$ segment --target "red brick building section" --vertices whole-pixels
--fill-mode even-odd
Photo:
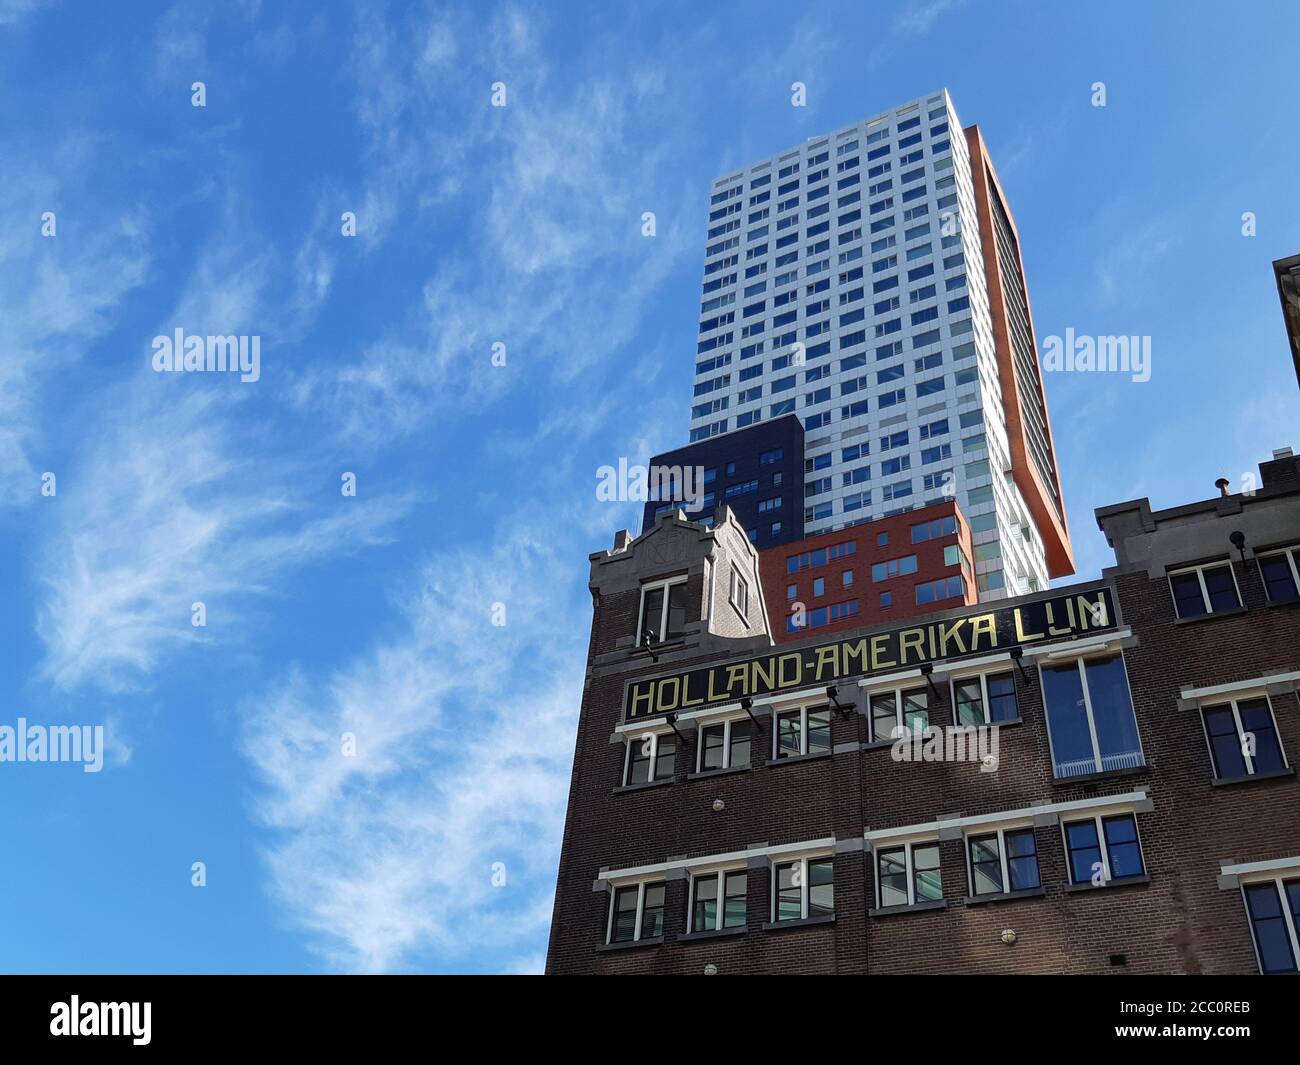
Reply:
[[[782,643],[974,604],[978,601],[971,562],[972,551],[969,527],[955,501],[944,502],[760,551],[762,587],[775,642]],[[934,582],[961,578],[961,595],[939,595]],[[879,580],[873,579],[878,564],[895,564],[899,572]],[[918,603],[918,587],[930,586],[920,597],[927,601]],[[791,628],[800,615],[804,626]],[[907,560],[915,556],[915,570]]]

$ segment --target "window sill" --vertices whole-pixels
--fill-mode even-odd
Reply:
[[[942,910],[947,908],[947,899],[940,899],[911,904],[882,907],[868,910],[868,917],[878,918],[911,913]]]
[[[1187,625],[1229,617],[1243,615],[1249,613],[1249,608],[1245,606],[1238,607],[1185,618],[1175,618],[1174,625]]]
[[[732,775],[751,771],[756,766],[752,764],[743,766],[704,770],[688,774],[686,778],[689,781]]]
[[[663,945],[664,940],[662,936],[657,936],[626,942],[600,944],[595,948],[597,952],[611,952],[646,947]]]
[[[748,926],[743,925],[735,927],[682,934],[676,937],[678,942],[685,942],[732,937],[747,934]]]
[[[1052,782],[1054,786],[1066,786],[1081,783],[1093,783],[1129,777],[1143,776],[1149,774],[1149,767],[1145,764],[1141,766],[1084,774],[1067,777],[1054,777]]]
[[[881,749],[891,749],[898,741],[893,738],[881,740],[875,740],[859,744],[860,751],[869,751]]]
[[[650,648],[643,646],[632,647],[627,650],[628,659],[643,658],[659,658],[666,654],[685,649],[686,645],[685,639],[676,639],[669,641],[652,644]]]
[[[1293,768],[1254,774],[1236,778],[1215,779],[1212,783],[1214,787],[1220,787],[1250,784],[1258,781],[1282,779],[1295,776],[1297,771]]]
[[[1069,894],[1094,892],[1134,885],[1146,885],[1151,883],[1150,875],[1144,874],[1140,876],[1128,877],[1121,879],[1113,879],[1099,886],[1090,883],[1078,884],[1070,884],[1065,887],[1065,892]]]
[[[1046,889],[1041,886],[1037,888],[1020,890],[995,894],[990,894],[975,896],[969,896],[964,899],[964,904],[968,906],[992,903],[1007,902],[1025,899],[1045,897]]]
[[[640,791],[658,787],[668,786],[674,782],[673,778],[665,778],[665,779],[636,784],[617,786],[612,789],[612,792],[616,794]]]
[[[762,925],[762,930],[767,932],[834,923],[835,919],[835,914],[825,914],[794,920],[767,922]]]
[[[764,764],[769,768],[775,768],[784,765],[801,763],[826,759],[830,759],[833,755],[832,751],[818,753],[784,757],[775,759]]]

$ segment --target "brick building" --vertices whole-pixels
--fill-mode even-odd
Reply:
[[[1300,461],[1283,450],[1261,466],[1261,489],[1154,512],[1145,498],[1100,509],[1096,515],[1117,559],[1097,580],[977,606],[964,604],[902,623],[878,621],[776,644],[761,588],[761,561],[742,528],[724,509],[711,529],[666,514],[636,540],[620,533],[613,549],[590,556],[594,618],[547,963],[548,973],[1254,972],[1295,970],[1300,955],[1300,792],[1293,769],[1300,745]]]
[[[977,602],[969,527],[955,502],[948,501],[830,532],[809,536],[797,542],[760,551],[760,576],[776,643],[910,617],[962,604],[971,605]]]

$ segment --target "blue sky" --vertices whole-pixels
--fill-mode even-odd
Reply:
[[[96,775],[71,765],[0,763],[0,969],[7,971],[538,971],[544,955],[590,616],[586,556],[637,520],[639,505],[596,502],[596,469],[685,442],[709,181],[735,167],[946,85],[964,122],[981,125],[1019,223],[1038,334],[1151,335],[1153,378],[1056,373],[1046,382],[1081,579],[1108,562],[1092,508],[1145,494],[1159,507],[1211,496],[1220,474],[1238,481],[1276,446],[1297,444],[1297,396],[1269,261],[1300,250],[1300,147],[1289,93],[1300,30],[1295,4],[1092,4],[1070,11],[1039,3],[541,5],[69,4],[0,0],[0,723],[104,724],[108,762]],[[151,341],[175,330],[261,337],[261,379],[151,371]],[[791,82],[807,84],[807,107],[790,106]],[[342,212],[356,212],[357,237],[340,234]],[[495,81],[506,83],[507,107],[489,105]],[[641,236],[642,212],[656,212],[657,235]],[[1106,82],[1107,107],[1090,106],[1095,81]],[[207,887],[191,886],[193,862],[206,863]],[[206,107],[191,106],[192,82],[205,82]],[[356,497],[340,494],[343,473],[357,475]],[[192,603],[205,603],[207,626],[191,625]]]

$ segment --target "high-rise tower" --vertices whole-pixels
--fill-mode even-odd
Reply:
[[[962,130],[949,94],[941,91],[792,148],[715,181],[712,187],[690,439],[695,442],[794,412],[805,425],[804,528],[811,535],[955,497],[970,522],[979,598],[1030,593],[1074,568],[1016,225],[977,127]]]

